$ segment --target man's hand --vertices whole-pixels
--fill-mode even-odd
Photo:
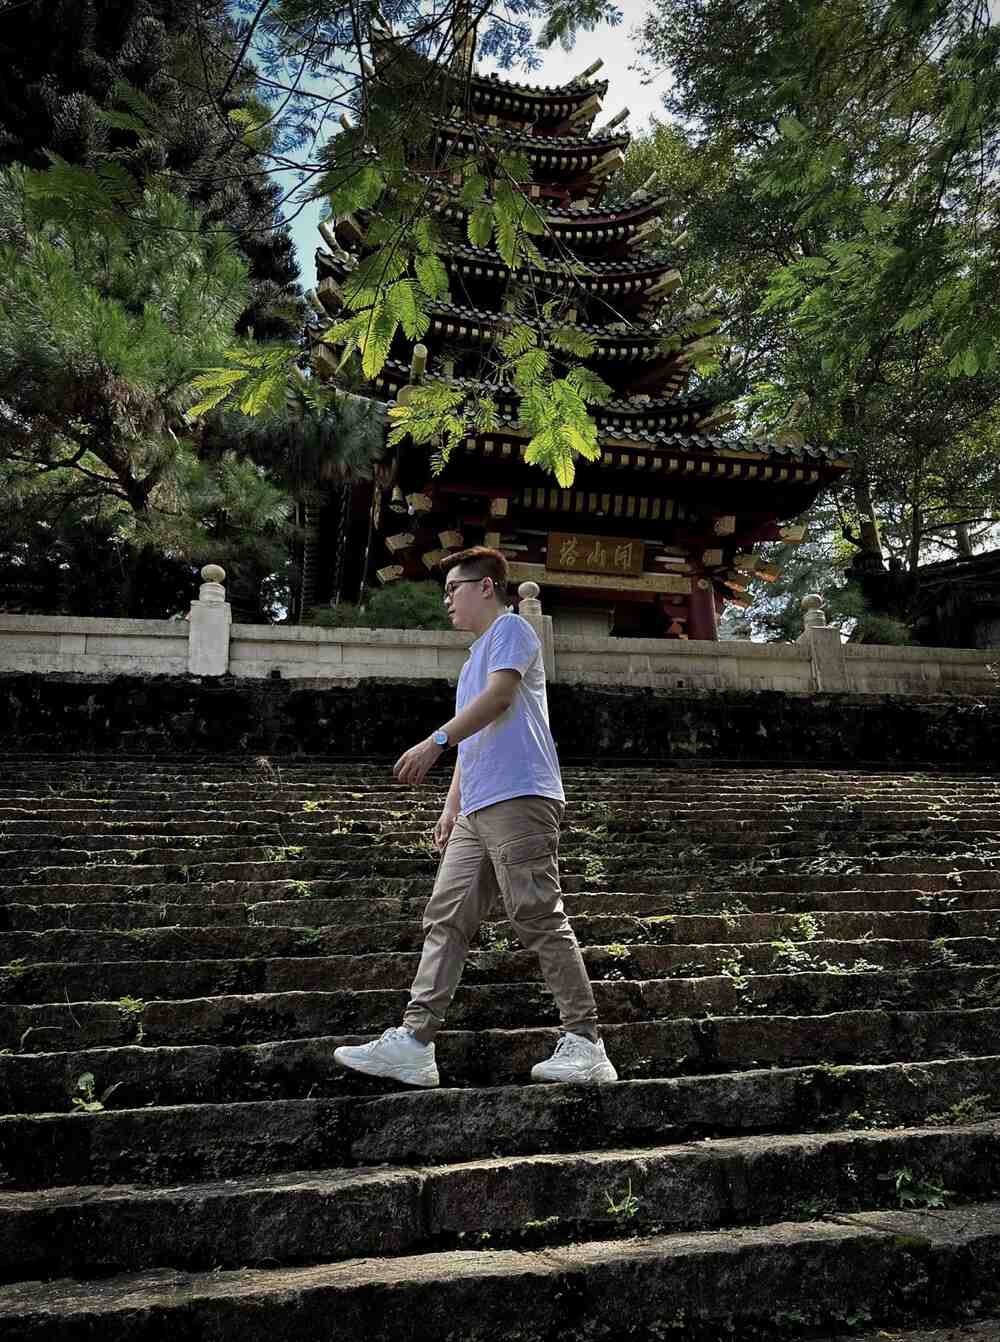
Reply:
[[[443,752],[441,748],[429,737],[417,745],[411,748],[401,756],[394,766],[393,775],[398,782],[417,784],[422,783],[428,773]]]
[[[436,823],[433,834],[433,841],[439,852],[443,852],[446,847],[457,820],[457,813],[444,810]]]

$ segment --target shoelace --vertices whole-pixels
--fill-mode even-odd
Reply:
[[[391,1027],[386,1030],[376,1039],[363,1046],[368,1052],[372,1052],[384,1041],[391,1037],[395,1036],[399,1027]]]
[[[554,1056],[564,1051],[574,1052],[578,1051],[578,1046],[576,1042],[576,1037],[568,1033],[560,1037],[556,1047]]]

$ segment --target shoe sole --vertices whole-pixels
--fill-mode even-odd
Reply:
[[[596,1074],[568,1076],[564,1075],[550,1076],[532,1070],[532,1080],[537,1082],[556,1083],[600,1084],[619,1080],[617,1072],[613,1068],[608,1072],[602,1071]]]
[[[360,1063],[339,1058],[335,1050],[334,1061],[341,1067],[363,1074],[396,1081],[405,1085],[422,1088],[434,1088],[440,1085],[439,1074],[435,1073],[403,1075],[396,1071],[390,1071],[377,1067],[366,1066]]]

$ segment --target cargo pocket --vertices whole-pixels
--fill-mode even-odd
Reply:
[[[561,892],[558,874],[558,830],[552,830],[512,840],[499,846],[495,853],[494,864],[497,878],[509,916],[513,919],[536,916],[561,909]]]

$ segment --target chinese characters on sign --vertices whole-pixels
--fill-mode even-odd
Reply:
[[[589,536],[577,534],[549,533],[546,556],[546,567],[549,571],[566,572],[585,572],[637,576],[642,573],[644,561],[644,542],[623,538]]]

